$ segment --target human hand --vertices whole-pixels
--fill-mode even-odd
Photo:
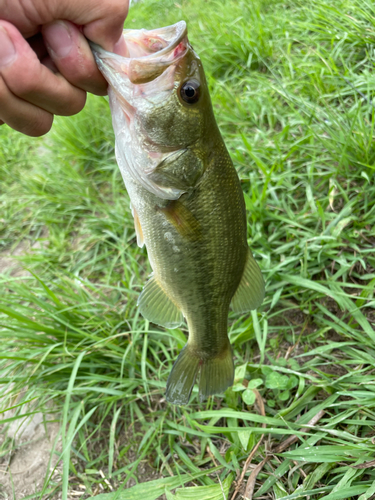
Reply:
[[[54,115],[72,115],[83,109],[86,99],[86,92],[102,95],[106,94],[107,85],[96,65],[86,37],[108,50],[121,54],[123,45],[121,36],[124,22],[127,14],[129,0],[30,0],[26,2],[19,0],[0,0],[0,124],[5,123],[14,129],[31,136],[39,136],[48,132],[52,125]]]

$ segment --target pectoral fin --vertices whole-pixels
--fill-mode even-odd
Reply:
[[[181,200],[172,200],[163,208],[157,209],[163,212],[167,220],[173,225],[180,235],[191,241],[195,241],[200,239],[202,235],[201,227],[199,222],[193,214],[184,204]]]
[[[263,302],[265,291],[265,286],[262,274],[249,248],[245,268],[239,285],[232,299],[231,306],[235,312],[244,312],[258,308]]]
[[[134,220],[134,224],[136,233],[138,247],[139,246],[141,249],[144,245],[144,239],[143,232],[139,219],[138,215],[135,209],[131,203],[131,209]]]
[[[161,287],[154,276],[151,276],[139,297],[138,301],[138,305],[141,313],[145,318],[154,323],[169,328],[176,328],[182,323],[183,319],[182,313],[167,295]]]

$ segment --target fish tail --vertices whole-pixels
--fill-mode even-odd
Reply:
[[[199,391],[200,401],[203,401],[207,396],[224,392],[227,388],[233,384],[234,376],[234,367],[231,347],[229,341],[226,349],[214,357],[206,358],[200,358],[196,350],[187,343],[183,349],[174,365],[167,381],[166,394],[167,401],[173,404],[184,405],[188,403],[198,372],[200,371]]]
[[[200,359],[194,355],[194,351],[190,347],[189,343],[187,343],[180,353],[167,380],[166,393],[166,398],[169,403],[180,405],[188,404],[195,381],[197,373],[199,369]]]
[[[203,401],[208,396],[224,392],[229,386],[233,385],[234,377],[234,366],[232,352],[229,342],[226,350],[225,350],[215,357],[204,360],[201,366],[199,388],[200,401]]]

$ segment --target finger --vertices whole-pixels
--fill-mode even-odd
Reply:
[[[16,130],[27,135],[35,137],[46,134],[51,128],[53,121],[53,115],[13,95],[9,90],[2,78],[0,76],[0,124],[4,123]]]
[[[41,60],[41,64],[42,64],[47,67],[50,71],[56,74],[59,73],[58,69],[54,62],[53,61],[50,56],[46,56]]]
[[[22,1],[10,0],[4,4],[9,3],[9,7],[1,8],[1,18],[17,26],[21,33],[27,38],[38,33],[39,27],[58,19],[72,20],[76,25],[83,26],[84,35],[107,50],[112,51],[122,32],[124,22],[127,15],[129,0],[44,0]],[[0,5],[5,2],[0,1]]]
[[[113,0],[110,2],[100,2],[96,10],[95,19],[88,23],[87,21],[82,23],[83,27],[83,32],[86,37],[109,51],[113,51],[115,46],[122,34],[124,22],[127,16],[129,7],[129,0]]]
[[[28,44],[29,44],[32,49],[36,54],[39,60],[41,60],[48,55],[48,53],[42,36],[40,32],[38,34],[31,37],[27,39]]]
[[[95,62],[92,52],[88,43],[84,36],[74,24],[66,21],[56,21],[47,25],[42,28],[43,37],[51,58],[60,72],[68,82],[79,88],[97,95],[107,95],[107,84],[104,78],[99,71]]]
[[[86,95],[84,91],[72,85],[61,74],[55,74],[40,62],[36,54],[27,42],[13,25],[4,21],[0,21],[1,34],[7,40],[8,48],[13,47],[13,57],[3,59],[3,63],[0,62],[0,75],[10,91],[16,96],[24,100],[53,114],[64,115],[71,115],[80,111],[83,107],[85,103]],[[3,42],[0,39],[0,48]]]
[[[56,74],[59,73],[58,69],[53,61],[49,55],[46,47],[41,33],[39,33],[32,37],[27,39],[27,41],[31,47],[36,54],[40,62],[45,66],[51,71]]]

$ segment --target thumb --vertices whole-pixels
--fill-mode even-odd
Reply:
[[[107,5],[103,7],[103,11],[98,13],[96,17],[98,18],[83,26],[83,34],[90,40],[96,43],[108,51],[116,51],[116,45],[119,41],[121,37],[123,29],[123,25],[128,12],[128,0],[118,2],[113,2],[112,8],[110,10]]]

